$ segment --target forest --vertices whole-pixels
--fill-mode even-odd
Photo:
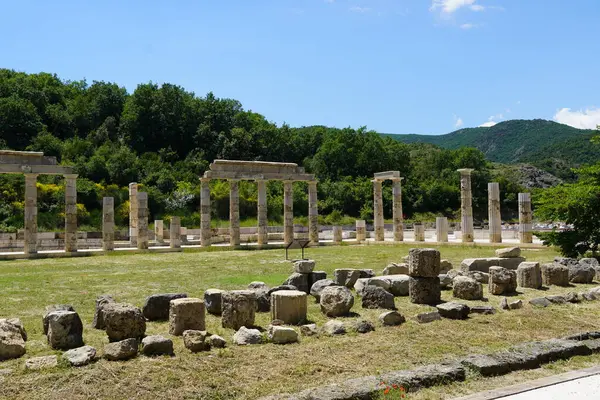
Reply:
[[[199,227],[199,178],[214,159],[227,159],[296,162],[318,178],[320,223],[352,223],[355,218],[372,220],[372,176],[376,172],[398,169],[403,177],[403,211],[407,220],[430,221],[440,214],[456,220],[460,205],[459,168],[473,168],[474,218],[481,223],[487,216],[487,182],[500,182],[503,219],[510,220],[516,216],[517,193],[524,189],[492,167],[482,152],[474,148],[445,149],[426,143],[405,143],[365,128],[336,128],[321,126],[290,127],[286,123],[279,126],[260,114],[246,109],[236,100],[216,97],[212,92],[201,97],[174,84],[140,83],[132,93],[116,83],[99,81],[66,81],[51,73],[30,74],[0,68],[0,149],[39,151],[57,158],[59,163],[74,166],[78,174],[78,217],[80,230],[98,230],[101,226],[102,196],[114,196],[117,226],[126,226],[128,219],[128,183],[137,181],[149,195],[150,219],[168,219],[172,215],[182,216],[182,226]],[[38,180],[39,229],[58,230],[64,225],[64,181],[62,177],[40,176]],[[0,231],[13,231],[23,226],[24,178],[16,175],[0,175]],[[228,218],[229,186],[226,181],[213,181],[211,191],[214,224],[225,226]],[[257,187],[252,181],[240,184],[240,214],[250,225],[256,215]],[[271,182],[268,187],[268,212],[270,222],[281,223],[283,211],[283,188],[281,183]],[[307,223],[307,187],[298,182],[294,187],[294,212],[297,223]],[[391,218],[392,189],[384,187],[385,217]]]

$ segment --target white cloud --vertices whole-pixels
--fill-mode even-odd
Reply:
[[[367,7],[354,6],[349,9],[351,12],[362,13],[366,13],[370,11],[371,11],[371,9]]]
[[[498,123],[493,121],[489,121],[484,123],[480,125],[478,126],[480,127],[491,127],[497,124]]]
[[[464,124],[462,118],[458,117],[455,115],[454,116],[454,123],[455,121],[454,127],[457,128],[461,128]]]
[[[430,8],[430,11],[435,11],[441,9],[443,13],[450,14],[454,13],[459,9],[463,7],[469,6],[473,6],[476,0],[434,0]]]
[[[466,23],[461,25],[460,24],[460,28],[466,30],[472,29],[478,26],[475,24],[470,23]]]
[[[488,121],[478,126],[481,127],[491,127],[497,124],[498,122],[498,120],[502,120],[504,119],[504,115],[502,113],[498,113],[500,114],[493,115],[488,118]],[[510,110],[507,111],[510,112]]]
[[[596,129],[597,125],[600,125],[600,108],[591,107],[585,110],[572,111],[570,108],[563,108],[556,112],[553,119],[557,122],[581,129]]]
[[[480,12],[485,10],[485,7],[481,5],[477,4],[474,4],[470,6],[471,11]]]

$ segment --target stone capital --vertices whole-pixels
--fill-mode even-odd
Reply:
[[[462,169],[457,169],[458,173],[459,171],[461,175],[471,175],[471,174],[474,170],[475,169],[464,168]]]
[[[76,179],[78,178],[78,174],[65,174],[63,175],[65,179]]]

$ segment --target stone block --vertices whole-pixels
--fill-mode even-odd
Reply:
[[[271,310],[271,300],[269,295],[268,294],[268,290],[254,290],[256,298],[256,312],[270,312]]]
[[[173,349],[173,344],[172,340],[164,337],[160,335],[152,335],[144,338],[141,343],[142,343],[141,353],[147,356],[151,356],[168,355],[172,356],[174,354]]]
[[[223,291],[219,289],[207,289],[204,293],[204,300],[206,311],[211,314],[216,315],[221,315],[222,311],[222,295]]]
[[[24,355],[26,351],[25,344],[25,339],[20,327],[16,324],[7,319],[0,319],[0,361],[11,359],[18,358]]]
[[[299,337],[298,332],[294,329],[290,327],[278,326],[270,326],[268,330],[268,337],[271,342],[277,344],[284,344],[295,343],[299,341]],[[307,295],[303,293],[305,296]]]
[[[383,326],[395,326],[400,325],[406,321],[405,317],[401,315],[398,311],[388,311],[379,315],[379,320]]]
[[[299,291],[279,291],[271,294],[271,311],[273,320],[281,320],[286,324],[297,325],[307,320],[307,297],[306,293]]]
[[[287,279],[282,285],[290,285],[296,287],[297,289],[306,293],[309,293],[310,289],[309,282],[309,274],[305,274],[294,272]]]
[[[315,261],[313,260],[298,260],[294,262],[294,272],[303,274],[307,274],[312,273],[315,267]]]
[[[189,330],[205,331],[205,309],[204,302],[197,298],[176,298],[178,299],[171,300],[169,312],[169,332],[171,335],[178,336],[182,335],[184,331]]]
[[[519,287],[527,288],[540,289],[542,286],[542,277],[540,265],[538,262],[522,262],[517,269],[517,283]]]
[[[409,268],[409,274],[411,277],[426,278],[436,278],[441,272],[441,260],[440,253],[437,249],[423,248],[414,248],[409,250],[409,260],[408,264]]]
[[[71,365],[76,367],[83,366],[87,365],[94,361],[96,357],[96,348],[86,345],[81,347],[72,349],[67,351],[63,354],[63,358]]]
[[[435,311],[431,312],[421,313],[415,316],[415,320],[420,323],[429,323],[437,320],[441,320],[441,316],[438,311]]]
[[[25,370],[35,371],[50,368],[54,368],[58,366],[58,357],[55,355],[46,356],[36,357],[30,358],[25,361]]]
[[[204,351],[209,351],[211,348],[210,342],[207,339],[207,332],[198,330],[185,330],[182,335],[183,336],[184,346],[189,350],[194,353]]]
[[[268,292],[269,288],[268,285],[266,283],[259,281],[254,281],[249,284],[247,288],[250,290],[267,290]],[[219,289],[215,289],[213,290],[217,290]],[[205,302],[206,304],[206,299]]]
[[[470,308],[463,304],[452,302],[447,302],[437,305],[436,307],[440,315],[444,318],[452,319],[461,320],[467,319],[470,312]]]
[[[363,319],[355,321],[354,322],[350,324],[350,329],[355,332],[358,333],[364,334],[365,333],[371,332],[375,330],[375,327],[370,321]]]
[[[335,317],[347,315],[354,304],[354,297],[348,288],[344,286],[331,286],[323,289],[321,293],[320,302],[321,311],[326,315],[330,317]]]
[[[53,311],[48,316],[48,332],[47,337],[49,345],[54,349],[67,350],[83,346],[83,325],[78,313],[71,311]]]
[[[495,251],[496,257],[501,258],[516,258],[521,256],[521,249],[518,247],[512,247],[508,248],[504,248],[498,249]]]
[[[123,303],[108,303],[103,308],[103,316],[107,335],[110,342],[116,342],[131,338],[141,339],[145,334],[146,328],[146,321],[140,309],[132,305]]]
[[[384,277],[378,277],[374,278],[362,278],[357,280],[354,286],[354,288],[358,296],[362,296],[364,291],[365,287],[370,286],[377,286],[382,288],[386,290],[390,290],[390,282]]]
[[[502,267],[490,267],[489,272],[490,275],[489,280],[488,290],[490,294],[496,295],[500,295],[514,293],[517,287],[517,275],[516,271],[507,269]]]
[[[106,344],[104,347],[104,358],[110,361],[118,361],[130,359],[136,357],[138,353],[138,349],[139,345],[138,340],[134,338],[130,338],[120,341]]]
[[[409,284],[409,295],[411,303],[420,304],[437,305],[441,300],[441,291],[439,277],[433,278],[410,277]]]
[[[227,344],[225,340],[221,337],[215,334],[212,334],[208,339],[209,342],[213,348],[225,348]]]
[[[91,326],[95,329],[105,329],[105,325],[103,315],[103,307],[107,304],[112,303],[116,303],[112,296],[108,295],[102,295],[96,298],[95,311],[94,318]]]
[[[542,279],[542,283],[546,285],[569,286],[569,268],[565,266],[557,264],[544,264],[541,267]]]
[[[359,272],[359,279],[362,278],[372,278],[376,276],[376,275],[373,269],[360,269]]]
[[[249,329],[242,325],[237,332],[233,336],[233,343],[239,345],[246,345],[259,344],[263,342],[263,337],[259,330],[255,329]]]
[[[453,267],[452,263],[448,260],[444,259],[442,259],[440,263],[441,267],[439,268],[441,268],[440,272],[442,273],[446,273],[454,268]]]
[[[389,263],[383,271],[383,275],[397,275],[401,274],[404,275],[408,275],[409,271],[408,264],[406,263]]]
[[[483,291],[482,284],[471,278],[463,276],[457,276],[453,281],[453,296],[460,299],[467,300],[481,300],[483,297]]]
[[[170,301],[177,299],[186,298],[188,294],[182,293],[168,293],[164,294],[160,294],[152,295],[146,298],[142,311],[145,318],[150,321],[165,321],[169,319]]]
[[[325,287],[334,286],[338,286],[335,282],[329,279],[323,279],[318,281],[313,284],[310,290],[310,294],[315,297],[316,301],[319,302],[320,300],[320,295],[322,291]],[[357,284],[359,280],[358,279]]]
[[[374,282],[379,279],[383,280],[388,282],[389,286],[386,290],[393,294],[395,296],[409,296],[409,285],[410,277],[407,275],[397,274],[399,275],[388,275],[384,277],[380,277],[372,278],[368,283]]]
[[[352,288],[356,282],[360,277],[360,271],[355,269],[335,269],[334,272],[334,280],[338,285],[347,287],[348,288]]]
[[[313,271],[313,272],[309,274],[308,278],[309,290],[313,285],[320,280],[328,279],[327,278],[327,273],[323,271]]]
[[[323,325],[322,330],[324,334],[331,336],[338,335],[342,335],[346,333],[346,327],[341,321],[331,320],[329,321]]]
[[[568,266],[569,272],[569,281],[572,283],[592,283],[596,275],[596,270],[590,264],[582,263],[577,264]]]
[[[314,336],[318,334],[317,325],[315,324],[308,324],[300,326],[300,331],[303,336]]]
[[[222,327],[238,330],[242,327],[253,327],[255,320],[256,295],[253,291],[245,290],[226,291],[222,293]]]
[[[473,314],[477,314],[490,315],[495,314],[496,310],[493,306],[488,306],[482,305],[484,306],[472,306],[469,311]]]
[[[395,310],[394,296],[390,293],[380,287],[374,286],[366,286],[362,293],[362,307],[368,309],[388,309]]]
[[[489,273],[489,268],[493,266],[500,266],[504,268],[512,270],[516,270],[520,264],[526,260],[522,257],[510,258],[505,258],[494,257],[490,258],[475,258],[467,259],[463,260],[460,267],[461,271],[466,273],[470,271],[477,271],[482,272]]]
[[[74,312],[75,310],[72,305],[64,304],[57,304],[55,305],[50,305],[45,307],[45,312],[43,318],[43,329],[44,335],[47,335],[48,331],[48,318],[49,314],[55,311],[72,311]]]
[[[545,308],[546,307],[552,304],[549,300],[544,297],[539,297],[541,298],[535,298],[530,300],[529,303],[530,304],[535,307]]]

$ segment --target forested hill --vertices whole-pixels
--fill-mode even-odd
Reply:
[[[592,163],[600,161],[600,151],[595,147],[590,145],[590,138],[596,133],[591,130],[582,130],[551,121],[537,119],[535,120],[512,120],[499,123],[491,127],[466,128],[442,135],[393,134],[389,136],[406,143],[430,143],[448,149],[455,149],[463,147],[474,147],[482,151],[488,160],[504,163],[520,163],[527,162],[560,175],[565,173],[568,168],[587,163]]]

